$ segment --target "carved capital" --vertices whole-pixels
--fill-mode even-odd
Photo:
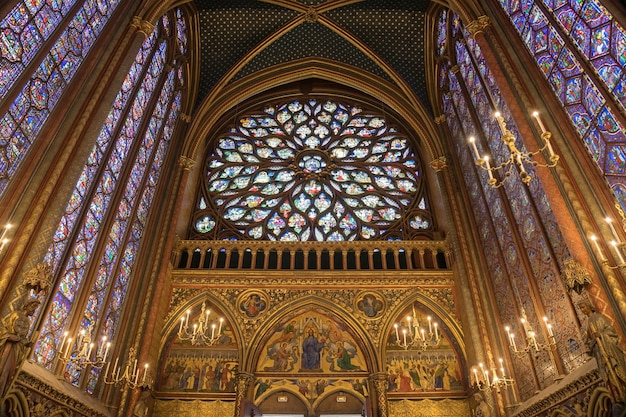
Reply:
[[[191,116],[185,113],[180,113],[180,119],[187,123],[190,123],[191,121]]]
[[[155,28],[154,24],[148,21],[144,20],[138,16],[133,16],[131,23],[131,27],[133,28],[147,37],[153,32]]]
[[[388,408],[387,395],[386,395],[388,388],[388,375],[383,372],[372,374],[369,378],[376,392],[377,406],[379,413],[378,415],[381,417],[389,417]]]
[[[457,65],[455,65],[451,67],[450,70],[453,74],[457,74],[459,71],[459,66]]]
[[[435,124],[440,125],[446,122],[447,119],[446,118],[445,113],[434,118],[434,120]]]
[[[196,162],[192,159],[184,155],[179,157],[179,164],[183,169],[184,170],[190,170],[194,167],[195,163]]]
[[[466,25],[466,28],[472,37],[475,38],[476,35],[483,32],[491,25],[489,17],[484,15],[479,17],[475,20]]]
[[[439,172],[448,167],[447,162],[447,158],[444,156],[442,156],[438,158],[433,160],[430,164],[431,168],[435,170],[435,172]]]
[[[52,282],[52,274],[50,265],[46,263],[39,263],[37,266],[27,271],[24,276],[22,285],[28,292],[32,290],[36,296],[46,296],[51,288]]]

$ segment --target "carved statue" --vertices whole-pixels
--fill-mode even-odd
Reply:
[[[28,354],[33,343],[28,339],[28,333],[30,326],[30,319],[40,304],[40,300],[29,298],[25,298],[22,302],[20,308],[9,315],[4,321],[0,330],[0,399],[5,398],[12,384],[18,369]]]
[[[492,416],[490,408],[488,404],[484,400],[483,396],[479,393],[475,393],[473,397],[476,402],[476,406],[475,407],[472,415],[475,417],[490,417]]]
[[[149,407],[147,402],[150,397],[150,391],[146,390],[143,390],[133,410],[133,417],[144,417],[148,415]]]
[[[615,329],[604,315],[598,313],[593,305],[587,301],[582,301],[577,304],[581,312],[587,316],[587,320],[582,329],[583,338],[588,354],[596,358],[601,377],[606,381],[608,386],[617,402],[622,403],[626,402],[626,356],[619,343],[619,338]]]

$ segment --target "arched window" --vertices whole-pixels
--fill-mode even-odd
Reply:
[[[0,23],[1,40],[0,45],[0,137],[0,197],[2,196],[24,157],[37,137],[49,116],[119,3],[119,0],[95,1],[75,1],[52,1],[44,2],[20,1]]]
[[[61,279],[41,331],[41,335],[34,351],[35,361],[47,367],[53,366],[55,350],[59,345],[63,330],[67,330],[72,317],[81,317],[78,327],[89,332],[93,340],[106,336],[110,341],[115,336],[133,267],[161,169],[180,110],[182,89],[185,82],[181,52],[187,52],[187,31],[183,13],[179,10],[164,16],[158,23],[154,31],[144,42],[119,92],[107,117],[54,236],[54,243],[50,246],[45,262],[53,266],[53,273]],[[69,366],[65,372],[72,384],[80,384],[81,372]],[[97,381],[98,371],[94,369],[87,379],[87,390],[92,391]],[[85,303],[77,303],[75,296],[86,289],[89,296]]]
[[[530,53],[564,108],[580,138],[606,178],[622,208],[626,211],[626,120],[623,116],[626,112],[626,32],[621,24],[617,22],[599,0],[568,1],[562,0],[500,0],[501,6],[508,15]]]
[[[410,140],[396,128],[389,125],[384,116],[364,110],[359,107],[326,99],[303,99],[266,107],[261,111],[241,118],[236,126],[216,139],[206,161],[206,178],[200,194],[191,233],[193,238],[278,240],[283,241],[333,241],[405,238],[433,231],[433,226],[422,179],[421,164]],[[403,224],[403,215],[408,210],[409,215]]]
[[[502,320],[518,334],[525,334],[519,319],[523,314],[534,329],[541,329],[544,311],[557,323],[560,338],[577,338],[578,331],[575,316],[562,313],[570,310],[565,290],[559,280],[559,269],[553,254],[558,253],[564,258],[568,257],[567,246],[557,227],[550,206],[532,165],[526,168],[534,179],[525,185],[517,172],[511,173],[498,190],[488,184],[488,173],[475,164],[475,154],[468,143],[468,138],[474,135],[480,155],[491,155],[494,165],[506,160],[511,156],[508,147],[502,140],[502,133],[493,115],[496,110],[503,114],[508,128],[516,138],[516,145],[521,151],[525,151],[520,135],[478,44],[465,30],[458,15],[445,10],[438,15],[435,52],[438,68],[438,86],[441,93],[441,105],[463,172],[463,179],[468,192],[479,236],[487,264],[488,277],[495,295],[496,307]],[[515,360],[513,364],[517,386],[526,399],[537,390],[550,384],[556,375],[550,356],[544,352],[536,356],[535,361]],[[569,358],[566,342],[558,345],[560,357]],[[569,371],[580,363],[564,363]],[[543,277],[537,284],[533,277]]]

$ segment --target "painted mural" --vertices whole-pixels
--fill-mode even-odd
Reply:
[[[269,338],[263,350],[264,354],[260,357],[257,366],[257,372],[280,373],[309,373],[332,374],[344,372],[366,372],[366,367],[363,357],[353,337],[349,334],[345,325],[337,319],[329,314],[324,314],[318,309],[303,309],[291,315],[275,326],[273,335]]]
[[[198,308],[190,312],[189,317],[182,317],[187,320],[181,324],[168,348],[163,355],[157,381],[157,389],[164,392],[181,393],[231,393],[235,391],[235,377],[239,369],[238,350],[231,324],[226,319],[219,325],[222,315],[213,306],[205,307],[212,310],[209,314],[203,309]],[[177,336],[184,331],[184,325],[191,329],[198,325],[201,316],[213,319],[204,322],[208,338],[203,341],[199,338],[182,340]],[[211,325],[216,324],[215,331]],[[188,335],[194,332],[190,329]]]
[[[446,334],[444,325],[438,322],[436,317],[413,306],[410,311],[405,311],[389,331],[386,346],[386,369],[388,376],[388,392],[406,394],[439,391],[447,392],[454,391],[463,391],[463,367],[460,363],[460,358],[455,347]]]

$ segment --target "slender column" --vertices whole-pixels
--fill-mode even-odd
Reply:
[[[247,372],[238,372],[236,375],[236,388],[235,411],[235,417],[241,416],[242,408],[245,399],[253,400],[250,397],[250,390],[255,380],[255,375]]]
[[[368,250],[368,269],[374,269],[373,251],[374,250]]]
[[[251,248],[251,269],[255,269],[257,254],[259,249]]]
[[[388,375],[384,371],[379,373],[371,374],[369,378],[370,382],[373,387],[376,400],[375,408],[374,413],[376,417],[389,417],[388,404],[387,394],[388,386]]]
[[[302,269],[309,269],[308,266],[309,254],[309,250],[304,249],[303,252],[304,264],[304,268]]]

